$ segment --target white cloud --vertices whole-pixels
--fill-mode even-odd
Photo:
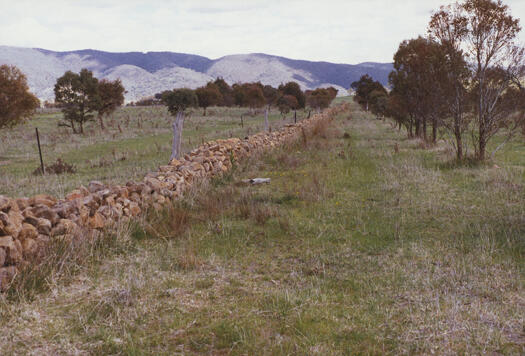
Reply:
[[[45,48],[53,50],[69,50],[89,48],[111,51],[172,51],[199,54],[213,58],[236,53],[262,52],[294,58],[352,63],[367,61],[390,61],[394,52],[401,41],[424,33],[431,11],[446,3],[442,0],[407,0],[403,1],[383,0],[217,0],[182,0],[176,1],[164,0],[150,1],[128,0],[124,1],[80,0],[75,1],[59,0],[36,1],[32,0],[0,0],[0,44],[8,45]],[[524,0],[508,0],[513,16],[522,18],[525,13]]]

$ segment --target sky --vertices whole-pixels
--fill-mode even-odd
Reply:
[[[449,4],[449,0],[195,0],[8,0],[0,0],[0,45],[42,48],[57,51],[92,49],[115,52],[140,51],[169,51],[196,54],[215,59],[226,55],[244,53],[264,53],[298,59],[354,64],[368,61],[381,62],[390,62],[401,41],[424,34],[432,11],[438,9],[440,5]],[[512,16],[525,19],[525,0],[503,0],[510,6]]]

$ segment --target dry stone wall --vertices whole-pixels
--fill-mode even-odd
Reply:
[[[45,245],[53,238],[77,238],[87,232],[101,230],[121,219],[131,219],[139,215],[148,207],[159,209],[165,204],[180,197],[190,187],[198,181],[220,175],[229,170],[233,163],[263,150],[267,150],[298,139],[321,120],[325,120],[345,109],[340,105],[293,125],[289,125],[278,131],[259,133],[243,139],[233,138],[208,142],[188,153],[181,160],[172,160],[168,165],[160,166],[157,172],[148,173],[142,182],[129,182],[124,185],[107,186],[101,182],[94,181],[71,192],[63,200],[47,195],[38,195],[31,198],[9,198],[0,195],[0,290],[5,290],[18,271],[43,253]]]

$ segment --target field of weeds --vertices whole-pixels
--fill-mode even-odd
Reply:
[[[56,255],[43,263],[38,282],[25,277],[0,299],[0,343],[3,354],[220,354],[247,355],[262,354],[335,355],[358,354],[524,354],[525,348],[525,171],[523,142],[516,141],[500,152],[493,163],[473,166],[452,164],[453,155],[443,142],[431,149],[422,149],[420,142],[406,139],[386,122],[375,120],[354,106],[327,126],[321,126],[299,143],[237,165],[231,174],[196,189],[167,210],[153,213],[94,244],[78,244],[73,251],[59,242]],[[271,177],[271,184],[252,187],[238,184],[244,178]]]

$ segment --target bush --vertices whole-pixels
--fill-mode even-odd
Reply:
[[[69,174],[76,173],[76,167],[61,160],[63,159],[59,158],[58,158],[56,162],[48,166],[45,166],[45,170],[46,174],[54,174],[58,175],[63,174]],[[41,167],[39,167],[33,171],[33,175],[42,175],[42,171]]]

